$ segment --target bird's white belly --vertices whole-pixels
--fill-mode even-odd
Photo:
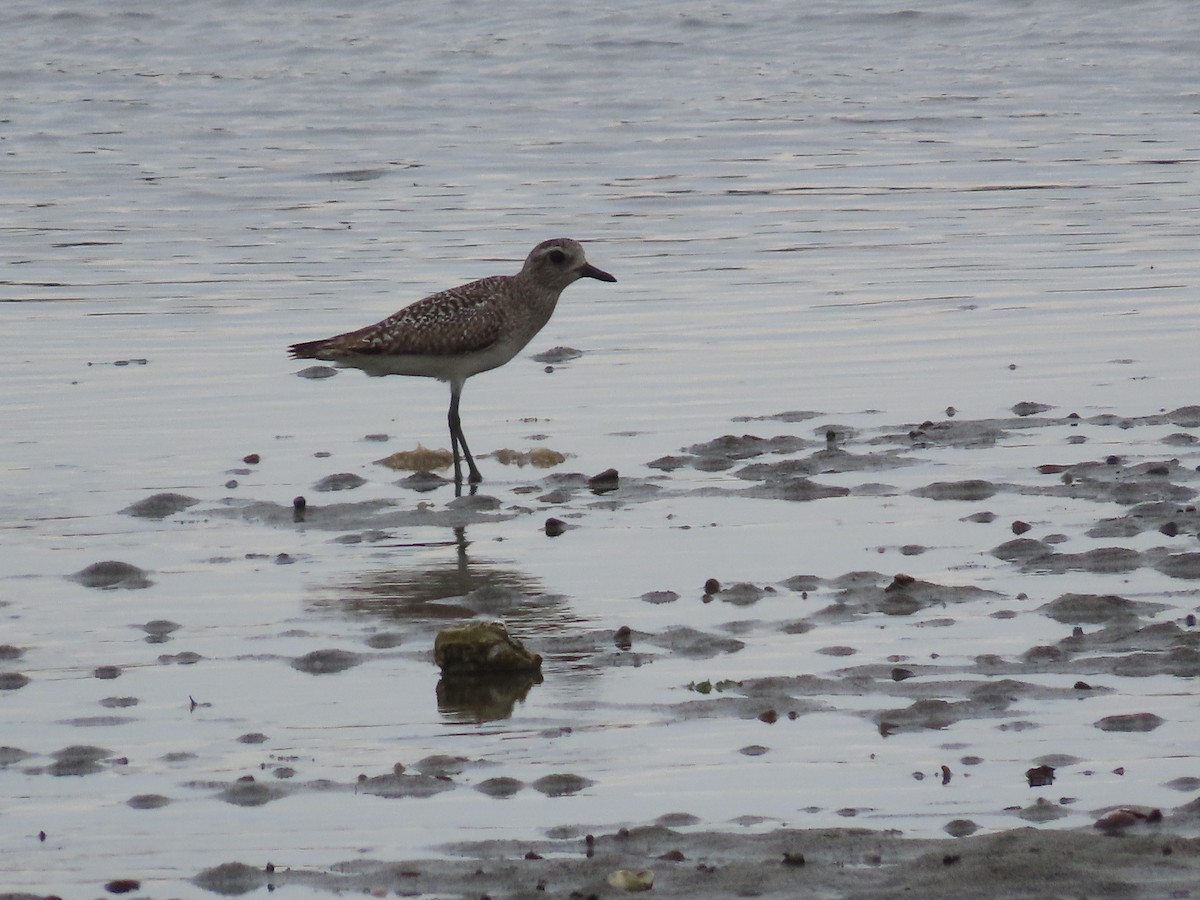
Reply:
[[[481,351],[467,354],[423,355],[351,354],[333,360],[338,366],[358,368],[371,376],[400,375],[435,378],[444,381],[460,383],[473,375],[501,366],[513,358],[523,345],[516,346],[500,343]]]

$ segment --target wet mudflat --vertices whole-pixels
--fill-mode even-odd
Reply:
[[[236,894],[265,886],[518,896],[545,886],[603,895],[614,871],[653,872],[658,894],[715,897],[757,886],[768,897],[811,888],[867,898],[904,886],[948,897],[976,870],[1019,891],[1040,883],[1120,882],[1148,895],[1195,877],[1196,705],[1179,700],[1200,670],[1196,489],[1200,408],[1182,407],[1142,417],[1068,414],[1023,401],[1005,418],[880,425],[867,413],[853,426],[804,410],[771,414],[649,460],[637,477],[546,471],[511,472],[485,456],[493,481],[460,497],[434,474],[413,481],[371,461],[357,482],[319,477],[298,503],[165,492],[146,495],[104,518],[141,563],[148,545],[164,554],[154,567],[103,558],[59,579],[77,598],[81,630],[109,632],[84,658],[64,659],[49,639],[54,611],[8,603],[29,637],[5,648],[7,700],[20,713],[2,763],[40,798],[22,813],[30,851],[69,859],[88,844],[124,856],[118,875]],[[545,660],[539,677],[440,679],[431,653],[435,634],[455,622],[497,620]],[[131,840],[153,844],[154,817],[166,817],[196,842],[182,852],[128,857],[118,849]],[[648,579],[630,541],[650,541],[675,560]],[[287,549],[195,556],[216,542]],[[272,830],[228,840],[218,832],[269,820]],[[353,499],[375,476],[394,498]],[[544,560],[538,580],[516,568],[513,557]],[[189,564],[165,559],[167,542],[191,547]],[[117,846],[102,824],[123,808]],[[315,828],[322,848],[290,847]],[[1011,857],[1044,854],[1032,870]],[[736,549],[712,556],[710,540]]]

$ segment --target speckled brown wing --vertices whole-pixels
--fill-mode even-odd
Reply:
[[[293,357],[333,360],[353,355],[426,356],[459,355],[483,351],[496,342],[502,332],[502,321],[493,298],[503,290],[510,276],[494,276],[432,295],[416,302],[378,323],[327,339],[297,344],[290,347]]]

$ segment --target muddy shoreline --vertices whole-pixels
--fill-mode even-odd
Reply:
[[[263,831],[254,854],[234,855],[215,844],[196,850],[175,873],[195,891],[234,896],[266,887],[464,897],[608,897],[630,892],[609,882],[652,871],[654,896],[849,897],[1188,896],[1200,868],[1200,778],[1188,746],[1193,709],[1179,700],[1200,670],[1197,612],[1197,407],[1138,418],[1047,416],[1043,404],[1017,404],[1011,418],[868,427],[809,423],[817,414],[788,412],[740,424],[767,434],[723,434],[648,463],[648,474],[536,472],[455,498],[447,485],[355,500],[371,479],[323,476],[302,506],[266,496],[147,495],[108,516],[143,529],[139,542],[185,535],[200,549],[237,540],[286,548],[274,553],[202,551],[184,568],[102,558],[60,577],[98,617],[91,635],[119,609],[124,636],[102,643],[96,666],[70,676],[75,717],[57,720],[58,749],[24,739],[0,749],[0,765],[36,783],[77,776],[84,796],[146,816],[173,816],[182,835],[188,808],[237,832],[246,817],[276,824],[317,809],[340,816],[339,845],[314,858]],[[666,564],[618,604],[584,587],[558,594],[540,583],[553,550],[582,578],[620,562],[589,555],[642,529],[661,546],[734,531],[702,520],[738,503],[753,521],[802,510],[788,530],[836,548],[830,527],[853,516],[892,543],[849,548],[858,569],[808,568],[776,581],[728,578],[726,564],[687,572]],[[432,685],[434,635],[451,623],[497,619],[544,659],[545,677]],[[17,701],[47,689],[45,660],[36,642],[5,647],[3,688]],[[191,596],[213,597],[220,585],[259,585],[246,596],[281,597],[278,607],[173,605],[174,586],[191,579]],[[420,821],[428,813],[449,818],[390,853],[387,820]],[[36,821],[56,849],[78,839],[70,820]],[[438,843],[458,834],[512,834],[514,839]],[[184,720],[200,740],[167,741]],[[126,736],[139,727],[155,757]],[[124,866],[130,883],[155,881]],[[230,625],[248,611],[261,624]],[[662,814],[662,803],[697,812]]]
[[[193,881],[211,892],[232,897],[265,887],[303,886],[314,891],[370,893],[376,895],[518,898],[560,897],[581,898],[622,896],[632,893],[609,882],[616,872],[653,873],[649,896],[691,898],[822,896],[854,900],[881,900],[902,895],[936,898],[985,898],[1111,896],[1149,898],[1194,896],[1200,879],[1200,839],[1178,837],[1168,821],[1149,833],[1115,836],[1077,831],[1057,832],[1027,828],[958,839],[906,839],[896,834],[859,829],[782,830],[754,835],[715,832],[683,833],[658,825],[609,834],[530,843],[490,842],[452,847],[462,858],[402,861],[356,860],[319,870],[270,864],[269,869],[232,862],[203,871]],[[1194,828],[1197,809],[1180,814]]]

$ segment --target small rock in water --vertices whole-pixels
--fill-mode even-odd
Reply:
[[[510,636],[502,622],[471,622],[444,629],[437,634],[434,646],[435,661],[445,675],[474,675],[499,672],[539,672],[543,657],[527,650],[520,641]]]

